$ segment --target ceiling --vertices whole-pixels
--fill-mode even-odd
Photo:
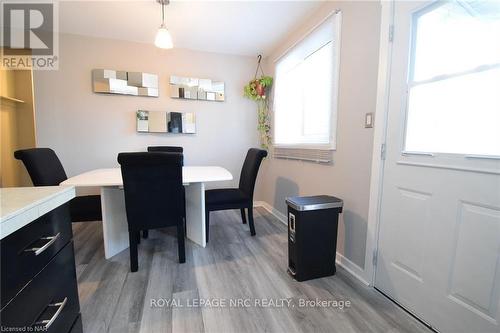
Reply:
[[[303,21],[321,5],[321,1],[173,1],[166,8],[166,24],[173,37],[175,47],[212,52],[253,56],[260,53],[265,55],[285,36]],[[140,1],[61,1],[59,7],[59,31],[67,33],[149,43],[153,43],[156,32],[161,22],[161,6],[154,0],[144,0]]]

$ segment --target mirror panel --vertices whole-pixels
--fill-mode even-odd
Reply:
[[[166,133],[189,134],[196,134],[196,118],[194,113],[171,112],[159,111],[150,111],[140,110],[136,112],[137,132],[148,133]]]
[[[186,77],[170,76],[170,98],[199,100],[216,101],[225,101],[225,86],[223,81],[213,81],[209,79],[188,78]]]
[[[120,71],[104,69],[92,69],[93,92],[97,93],[114,94],[153,97],[158,97],[158,75],[148,73]]]

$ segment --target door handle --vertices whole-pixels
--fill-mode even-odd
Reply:
[[[46,250],[60,237],[60,233],[58,233],[54,236],[46,237],[39,238],[42,240],[48,240],[48,242],[41,247],[35,247],[23,250],[25,251],[23,252],[34,252],[36,256],[40,255],[42,253]]]
[[[58,307],[57,311],[55,312],[51,318],[47,320],[42,320],[35,323],[39,325],[44,325],[43,328],[44,331],[47,331],[49,327],[53,324],[60,314],[66,305],[68,300],[66,296],[62,302],[61,302],[50,304],[46,307]]]

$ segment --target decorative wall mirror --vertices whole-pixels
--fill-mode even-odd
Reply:
[[[170,94],[171,98],[195,100],[218,101],[225,101],[225,86],[224,82],[218,81],[213,81],[209,79],[188,78],[186,77],[170,76]]]
[[[149,73],[121,71],[102,69],[92,69],[93,89],[95,93],[115,94],[139,96],[158,97],[158,75]]]
[[[136,112],[137,132],[150,133],[171,133],[194,134],[196,133],[195,113],[168,112],[164,111],[152,111],[140,110]]]

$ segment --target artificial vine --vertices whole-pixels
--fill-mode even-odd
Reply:
[[[273,78],[265,75],[261,66],[261,62],[262,56],[259,54],[257,67],[255,73],[254,79],[249,82],[244,88],[244,96],[256,102],[257,103],[258,117],[258,130],[260,134],[261,143],[261,147],[267,150],[271,142],[271,131],[269,111],[269,96],[273,82]],[[260,70],[261,74],[260,78],[256,78]]]

